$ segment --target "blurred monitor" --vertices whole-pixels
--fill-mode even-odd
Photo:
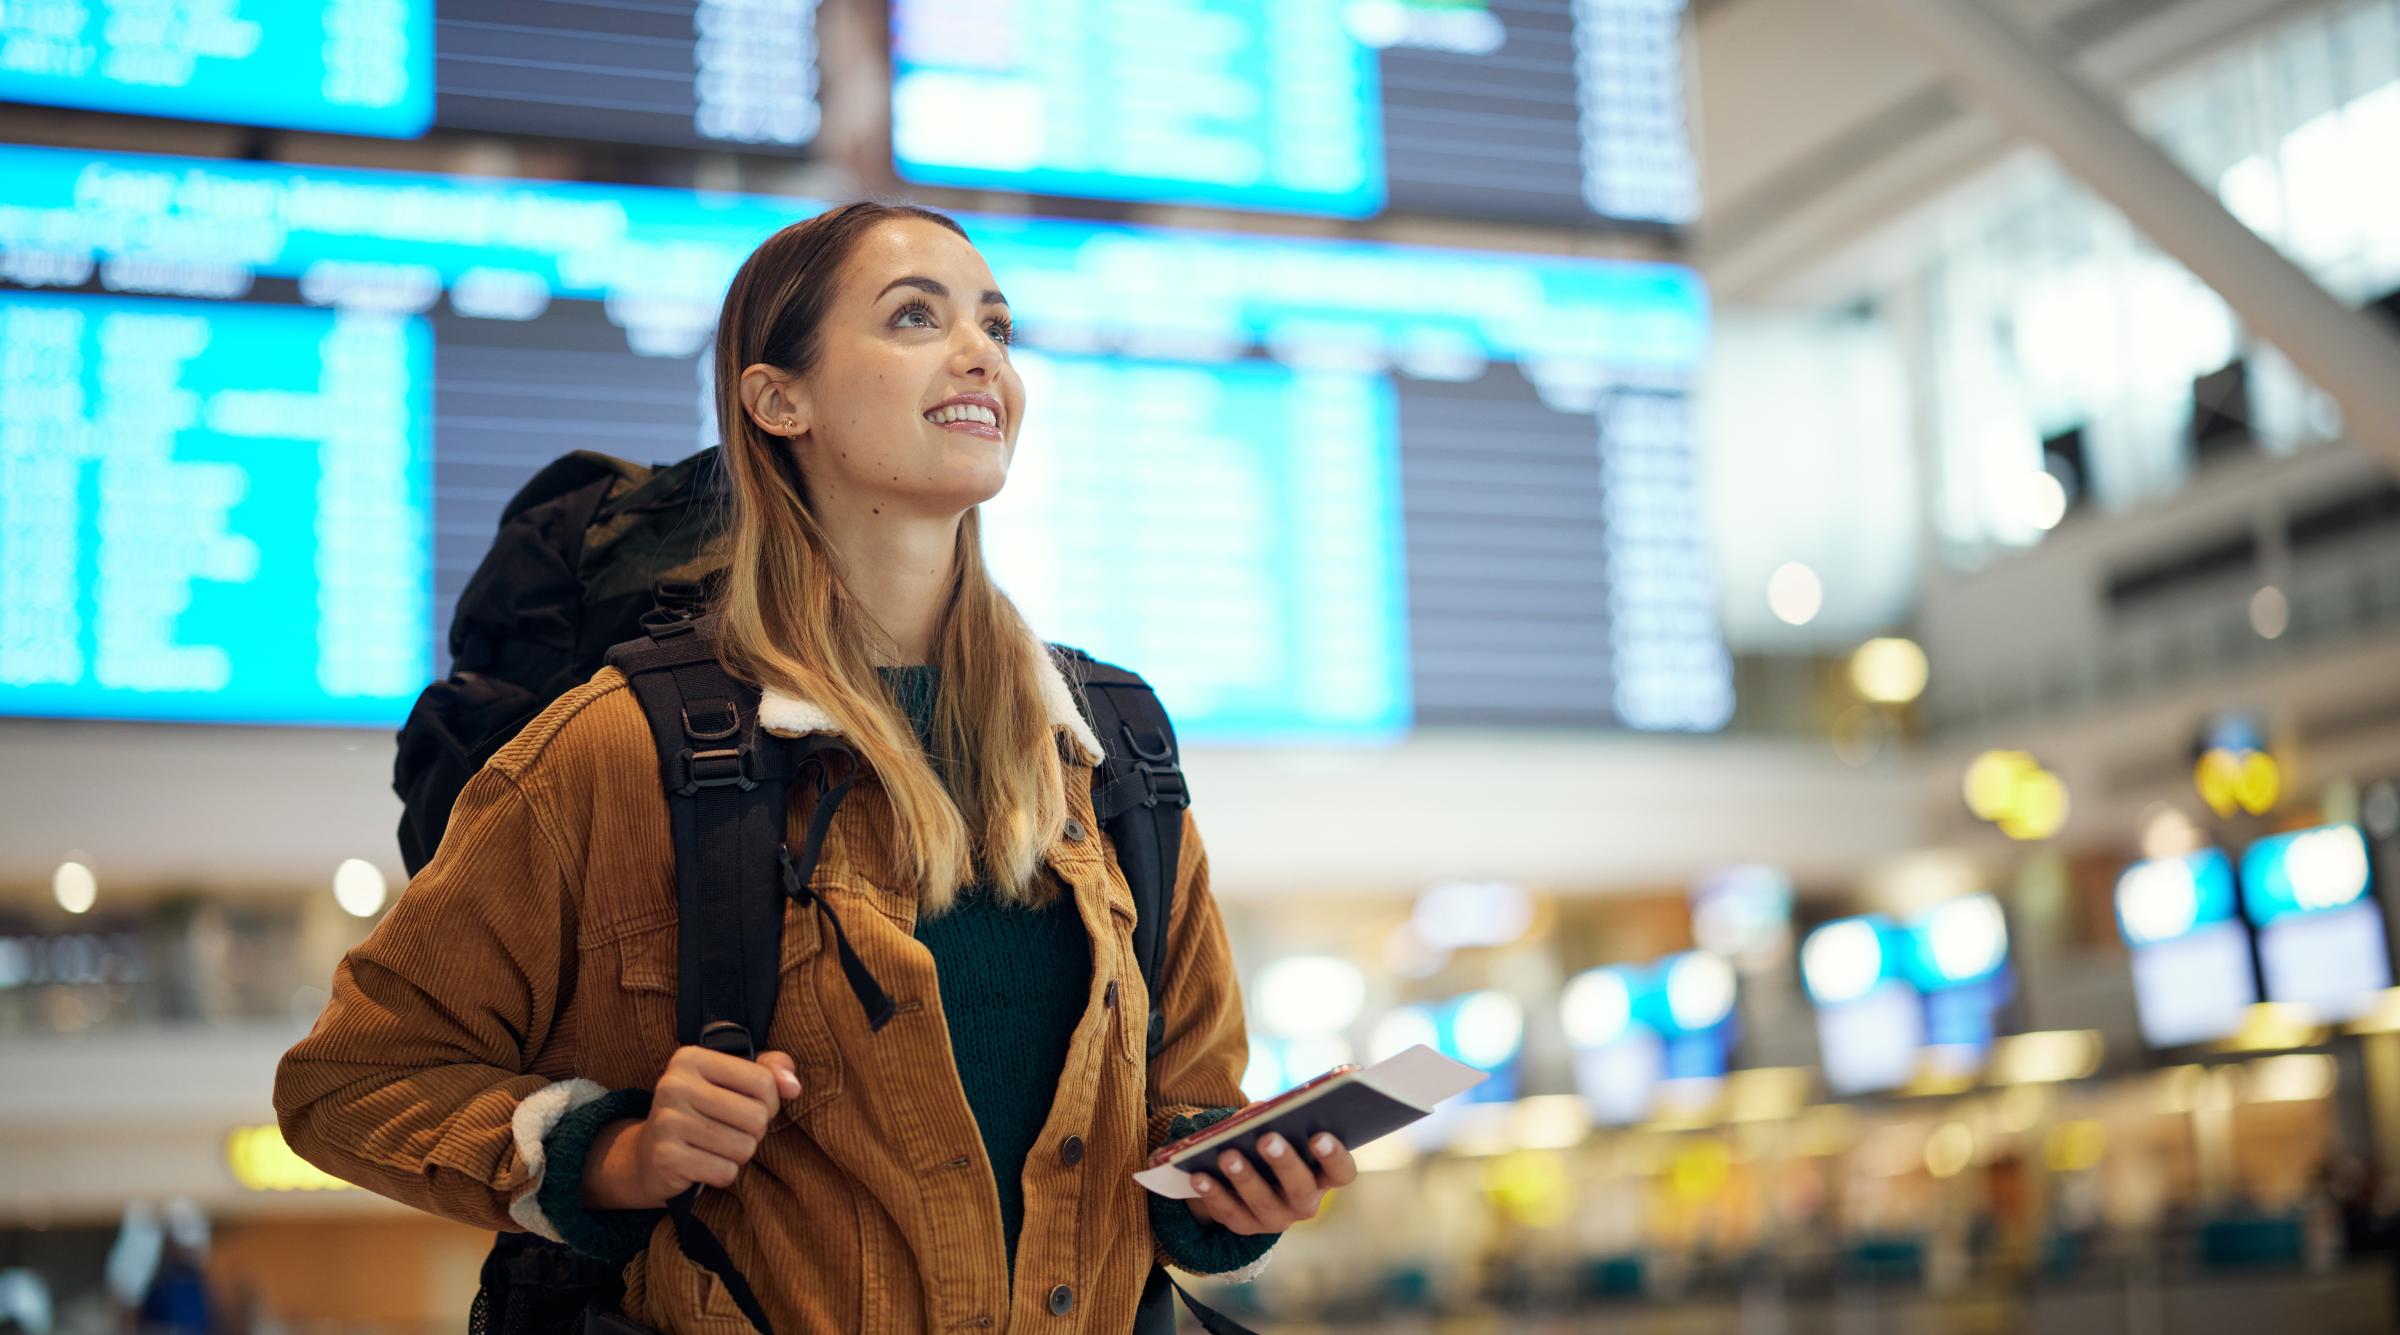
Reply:
[[[695,0],[691,3],[527,3],[504,0],[229,0],[219,4],[0,4],[0,99],[183,119],[398,138],[418,137],[432,126],[678,148],[788,152],[810,145],[821,127],[815,0]]]
[[[445,127],[690,149],[789,152],[813,143],[821,124],[816,0],[693,0],[689,3],[527,3],[523,0],[418,0],[435,8],[433,72],[436,122]]]
[[[2219,1040],[2237,1032],[2247,1009],[2259,999],[2247,933],[2239,923],[2219,922],[2173,940],[2134,950],[2131,960],[2140,1030],[2146,1042],[2154,1048],[2170,1048]]]
[[[1909,918],[1902,928],[1907,948],[1904,973],[1925,1000],[1927,1044],[1948,1051],[1954,1060],[1987,1052],[1994,1041],[1997,1013],[2011,996],[2010,939],[2004,910],[1996,896],[1976,893],[1935,904]]]
[[[1820,1054],[1828,1089],[1837,1095],[1848,1096],[1902,1088],[1914,1077],[1927,1040],[1923,999],[1905,980],[1895,978],[1879,983],[1864,995],[1839,1005],[1819,1007],[1817,1014]]]
[[[2249,932],[2237,914],[2233,867],[2224,851],[2210,847],[2182,857],[2135,863],[2120,875],[2114,894],[2119,929],[2129,948],[2139,1022],[2145,1041],[2158,1049],[2221,1040],[2239,1029],[2245,1010],[2259,999]]]
[[[938,185],[1364,217],[1390,210],[1570,223],[1600,218],[1647,224],[1685,224],[1695,215],[1698,189],[1685,126],[1681,0],[1360,0],[1344,4],[1254,0],[1073,0],[996,9],[970,0],[892,0],[892,156],[904,179]]]
[[[2341,824],[2277,835],[2257,841],[2244,854],[2241,869],[2242,907],[2257,930],[2260,964],[2268,1000],[2303,1004],[2326,1020],[2356,1019],[2393,980],[2381,905],[2373,893],[2372,856],[2364,832],[2357,825]]]
[[[1644,1121],[1651,1115],[1666,1068],[1665,1043],[1648,1028],[1635,1028],[1617,1040],[1601,1046],[1576,1050],[1573,1055],[1573,1076],[1577,1090],[1597,1125],[1626,1126]]]
[[[0,101],[385,137],[413,137],[425,131],[433,113],[431,0],[232,0],[215,4],[32,3],[0,4]]]
[[[0,715],[392,725],[443,661],[439,637],[508,497],[545,462],[575,447],[670,461],[714,441],[708,345],[725,283],[759,240],[819,207],[805,200],[0,147],[13,208],[0,211],[0,559],[15,592],[0,603]],[[984,514],[994,573],[1044,633],[1145,671],[1195,738],[1383,740],[1417,723],[1715,728],[1731,713],[1730,666],[1715,627],[1686,385],[1704,344],[1706,305],[1695,276],[1671,266],[970,216],[965,220],[1016,306],[1030,407],[1009,489]]]
[[[1663,1082],[1714,1082],[1725,1075],[1734,1034],[1738,979],[1733,966],[1719,955],[1691,950],[1644,965],[1603,966],[1577,975],[1561,992],[1561,1020],[1573,1055],[1576,1086],[1597,1122],[1622,1125],[1649,1117]]]

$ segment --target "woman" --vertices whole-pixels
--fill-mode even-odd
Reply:
[[[954,221],[915,207],[851,204],[781,231],[753,253],[730,286],[717,333],[718,418],[735,499],[716,631],[728,668],[763,687],[760,724],[782,734],[838,733],[867,771],[834,821],[814,880],[899,1012],[871,1031],[810,914],[787,908],[780,999],[757,1061],[675,1044],[676,897],[667,815],[645,715],[614,668],[562,697],[492,759],[460,796],[438,855],[337,972],[332,1002],[277,1075],[283,1134],[312,1163],[392,1198],[482,1227],[528,1229],[625,1265],[627,1316],[663,1330],[747,1331],[722,1283],[682,1254],[658,1207],[697,1183],[699,1215],[723,1240],[778,1331],[1127,1330],[1154,1262],[1204,1274],[1242,1271],[1355,1170],[1341,1146],[1267,1146],[1258,1165],[1233,1154],[1191,1203],[1154,1198],[1130,1180],[1150,1149],[1238,1106],[1247,1050],[1237,986],[1199,839],[1187,823],[1159,985],[1167,1038],[1145,1064],[1148,999],[1130,949],[1135,904],[1094,830],[1088,781],[1101,749],[1052,660],[983,569],[975,508],[1003,486],[1025,402],[998,283]]]

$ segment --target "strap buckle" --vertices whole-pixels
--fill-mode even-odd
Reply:
[[[1174,745],[1167,735],[1160,733],[1138,733],[1128,722],[1118,728],[1129,750],[1136,760],[1128,769],[1141,777],[1144,794],[1139,804],[1146,808],[1155,808],[1164,802],[1177,811],[1190,806],[1189,791],[1176,760]]]
[[[703,789],[732,786],[747,793],[758,785],[759,779],[754,761],[755,751],[749,748],[716,748],[696,751],[686,746],[673,759],[669,791],[676,797],[691,797]]]
[[[1155,808],[1164,802],[1173,810],[1187,809],[1190,804],[1190,793],[1179,767],[1171,761],[1164,764],[1155,764],[1145,760],[1134,763],[1133,770],[1142,777],[1145,793],[1139,804],[1146,808]]]

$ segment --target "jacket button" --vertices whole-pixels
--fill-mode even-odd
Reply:
[[[1080,843],[1088,837],[1088,830],[1079,819],[1069,818],[1064,825],[1063,835],[1068,841]]]
[[[1065,1165],[1072,1166],[1079,1164],[1084,1157],[1085,1147],[1083,1139],[1078,1135],[1069,1134],[1063,1141],[1060,1148],[1060,1158]]]
[[[1048,1306],[1051,1313],[1058,1316],[1067,1315],[1072,1309],[1074,1301],[1074,1293],[1070,1286],[1062,1284],[1055,1287],[1049,1294]]]
[[[1104,990],[1104,1007],[1114,1008],[1117,1004],[1118,990],[1119,985],[1117,981],[1112,979],[1107,984]]]

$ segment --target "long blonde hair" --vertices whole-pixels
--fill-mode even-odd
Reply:
[[[1040,674],[1052,670],[1016,608],[988,575],[980,544],[979,512],[970,509],[959,525],[950,586],[933,641],[940,688],[930,756],[874,667],[871,627],[840,581],[833,547],[810,507],[806,482],[789,441],[760,429],[741,402],[740,383],[744,368],[760,362],[798,374],[812,367],[841,266],[864,234],[886,220],[914,217],[966,235],[950,217],[914,206],[862,202],[844,205],[783,229],[758,247],[735,275],[722,310],[715,343],[716,407],[731,496],[725,581],[715,602],[723,659],[735,675],[811,702],[829,715],[885,790],[892,810],[896,861],[915,881],[922,912],[940,914],[980,872],[1002,902],[1033,905],[1056,894],[1055,880],[1038,875],[1042,853],[1064,829],[1064,767],[1052,735]]]

